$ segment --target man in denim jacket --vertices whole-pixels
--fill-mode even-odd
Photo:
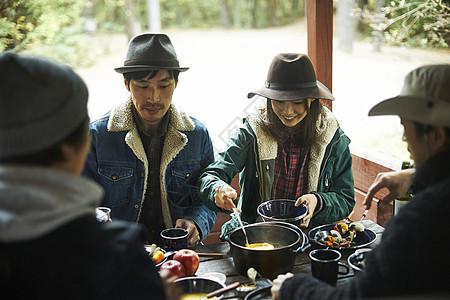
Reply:
[[[195,183],[198,176],[208,164],[214,161],[213,149],[209,133],[203,124],[176,108],[172,102],[172,97],[178,81],[178,74],[189,69],[180,67],[175,51],[168,36],[164,34],[142,34],[134,37],[129,44],[124,66],[114,69],[119,73],[123,74],[125,87],[130,93],[130,98],[99,119],[91,123],[92,146],[85,167],[84,174],[100,183],[105,190],[105,196],[101,205],[111,208],[111,218],[143,223],[148,229],[150,243],[160,243],[159,233],[164,229],[174,227],[188,229],[188,247],[195,246],[208,235],[218,215],[209,209],[200,201]]]

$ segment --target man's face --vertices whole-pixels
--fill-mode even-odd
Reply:
[[[128,84],[125,79],[126,88],[131,92],[132,100],[136,110],[147,131],[151,132],[155,132],[159,124],[166,113],[171,103],[173,94],[176,86],[176,83],[174,79],[167,70],[160,70],[154,77],[150,79],[150,73],[147,77],[136,80],[131,80]]]
[[[283,101],[271,100],[272,108],[274,112],[285,126],[289,127],[293,127],[300,123],[306,115],[306,109],[305,100],[287,101]]]
[[[413,122],[409,120],[401,119],[401,123],[404,128],[402,139],[403,141],[407,142],[407,148],[410,153],[410,159],[414,160],[415,168],[420,167],[425,161],[427,159],[426,154],[426,147],[425,143],[426,141],[422,138],[417,138],[416,133],[416,128]]]

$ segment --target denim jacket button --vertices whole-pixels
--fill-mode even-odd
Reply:
[[[110,177],[114,180],[117,180],[117,175],[115,174]]]
[[[139,206],[137,204],[134,206],[136,210],[137,208],[138,210]]]
[[[187,173],[186,176],[186,178],[189,178],[190,177],[190,173]]]

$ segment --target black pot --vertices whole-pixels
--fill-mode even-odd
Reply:
[[[291,224],[280,222],[262,222],[244,226],[250,243],[269,243],[274,245],[276,249],[266,250],[262,250],[245,247],[246,241],[244,234],[241,228],[236,228],[229,234],[227,239],[230,245],[236,270],[242,275],[247,276],[247,270],[251,267],[255,268],[261,276],[273,280],[280,274],[286,273],[291,271],[295,263],[295,259],[297,254],[302,252],[310,246],[307,237],[302,231]]]

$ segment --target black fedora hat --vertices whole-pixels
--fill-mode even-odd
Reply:
[[[134,37],[130,40],[124,64],[122,67],[115,68],[115,71],[119,73],[125,73],[149,70],[177,70],[182,72],[188,70],[188,67],[180,67],[175,50],[168,36],[163,34],[144,33],[146,34],[141,34]]]
[[[279,101],[290,101],[311,98],[320,99],[335,100],[330,91],[321,82],[317,81],[315,71],[311,61],[307,55],[294,53],[282,53],[275,56],[269,69],[265,86],[257,91],[248,93],[248,99],[256,95]]]

